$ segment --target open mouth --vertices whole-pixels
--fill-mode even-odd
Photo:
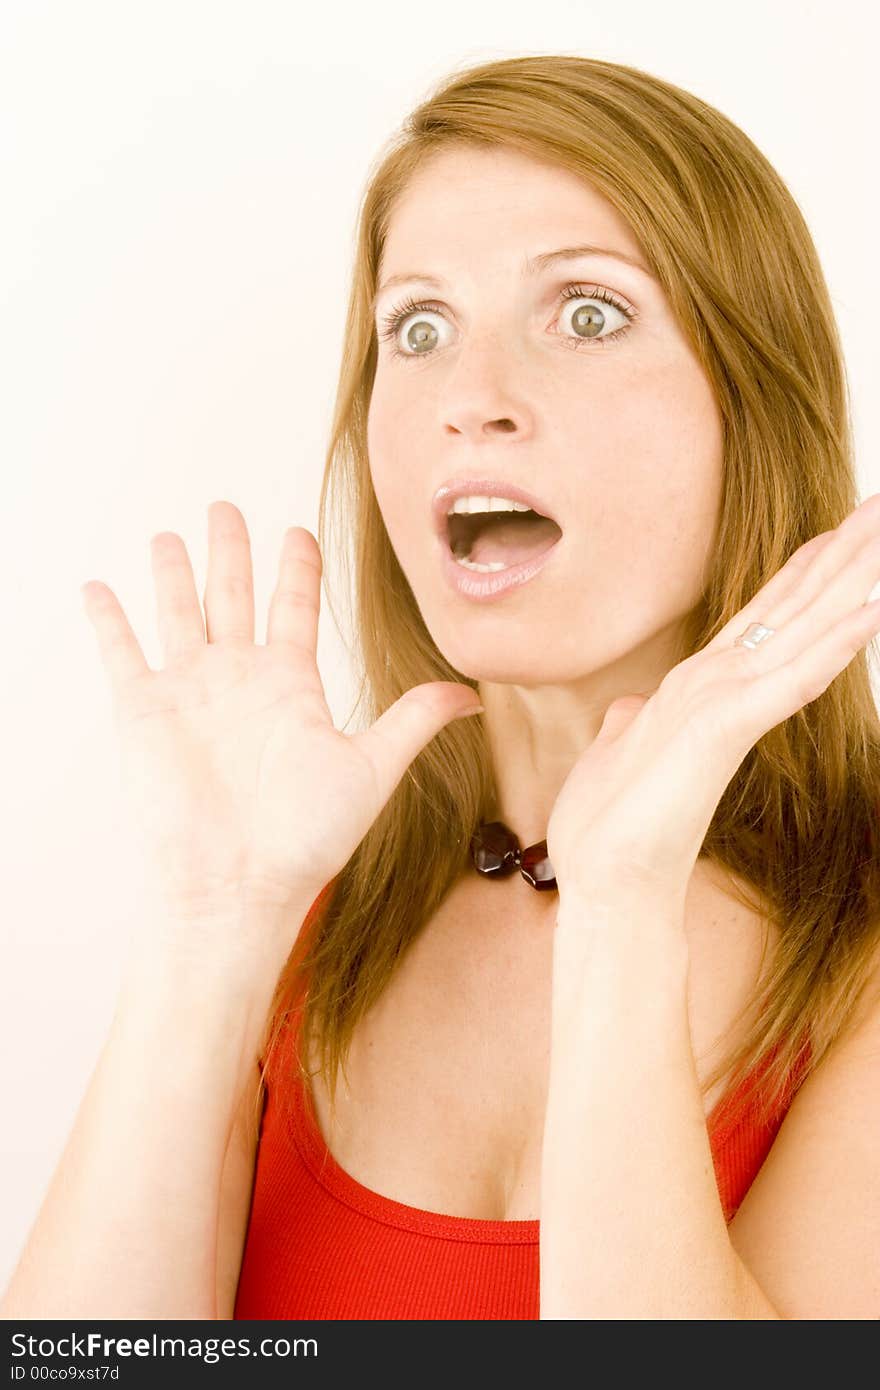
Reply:
[[[542,554],[562,537],[562,529],[552,520],[534,511],[498,511],[469,513],[450,513],[447,518],[447,536],[451,552],[456,559],[470,565],[506,568],[526,562]]]

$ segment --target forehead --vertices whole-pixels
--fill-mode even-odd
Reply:
[[[642,250],[628,222],[594,186],[574,173],[513,150],[454,146],[431,155],[411,178],[391,211],[380,267],[380,279],[416,268],[444,273],[444,268],[459,264],[466,266],[472,256],[489,254],[521,264],[526,257],[559,246],[589,242],[641,259]]]

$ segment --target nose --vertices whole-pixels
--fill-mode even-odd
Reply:
[[[466,403],[460,401],[448,410],[445,428],[449,433],[466,435],[475,439],[481,437],[493,437],[499,434],[509,435],[515,434],[525,438],[528,433],[525,411],[516,411],[498,416],[490,416],[478,401],[471,400]]]
[[[447,428],[451,431],[470,435],[475,438],[502,434],[526,436],[530,430],[530,413],[525,399],[517,394],[513,379],[508,372],[492,370],[480,371],[465,370],[457,373],[449,380],[443,397]]]
[[[473,334],[459,346],[454,367],[450,371],[439,395],[446,431],[468,435],[474,440],[504,434],[527,438],[534,427],[527,396],[520,390],[525,380],[516,345],[512,345],[508,329],[499,329],[497,325],[481,334]]]

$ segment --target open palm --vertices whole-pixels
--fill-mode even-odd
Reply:
[[[387,801],[411,761],[444,724],[477,706],[471,688],[451,682],[428,683],[408,691],[366,731],[347,736],[335,729],[316,661],[322,559],[316,540],[304,527],[290,527],[285,534],[277,584],[270,603],[265,646],[254,643],[254,604],[250,542],[242,513],[224,500],[209,507],[209,558],[203,616],[186,547],[178,534],[165,532],[153,537],[151,549],[164,668],[152,671],[114,593],[96,580],[83,589],[112,686],[126,796],[160,894],[174,913],[200,915],[242,898],[279,906],[309,902],[341,870]]]

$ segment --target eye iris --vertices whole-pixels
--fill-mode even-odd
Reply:
[[[407,341],[410,347],[415,350],[427,343],[431,346],[430,340],[431,336],[437,334],[434,326],[422,319],[414,322],[407,332]]]
[[[594,304],[579,306],[572,317],[572,324],[580,335],[584,337],[595,337],[604,325],[605,319],[604,313]],[[587,329],[583,333],[581,329]]]

